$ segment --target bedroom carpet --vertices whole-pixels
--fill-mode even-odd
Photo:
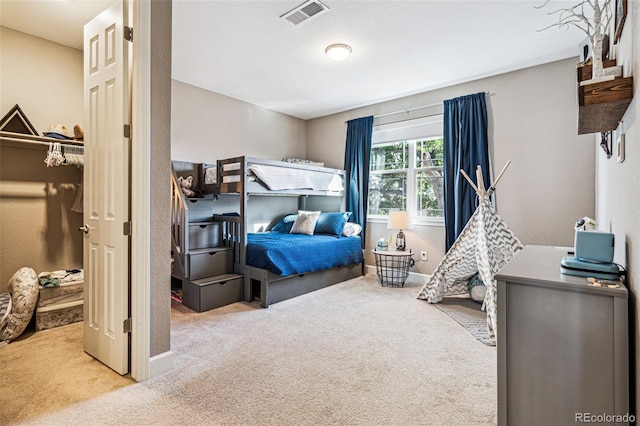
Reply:
[[[0,424],[67,425],[71,424],[112,425],[136,424],[212,425],[484,425],[497,423],[496,348],[483,344],[436,307],[416,298],[422,283],[398,288],[381,287],[376,277],[367,276],[348,281],[262,309],[255,303],[238,303],[203,313],[196,313],[172,301],[172,351],[175,355],[175,370],[141,383],[135,383],[106,369],[99,372],[87,370],[83,364],[99,365],[72,343],[69,356],[49,351],[47,345],[33,346],[26,343],[40,334],[54,347],[59,335],[82,332],[81,323],[39,333],[0,349],[0,364],[2,368],[2,391],[0,395]]]

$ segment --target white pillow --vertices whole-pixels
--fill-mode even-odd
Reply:
[[[346,222],[343,230],[342,235],[347,236],[355,236],[359,235],[362,230],[362,226],[358,224],[350,222]]]
[[[475,285],[470,291],[470,296],[472,300],[479,303],[483,303],[485,298],[486,292],[486,286],[482,285]]]
[[[302,234],[313,235],[317,221],[321,212],[319,211],[298,211],[296,219],[291,229],[290,233],[295,234]]]

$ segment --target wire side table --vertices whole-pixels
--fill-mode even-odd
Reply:
[[[374,249],[372,251],[375,257],[376,267],[376,272],[382,286],[399,287],[403,287],[406,280],[409,274],[409,267],[416,264],[412,257],[413,254],[410,250],[406,251],[384,250],[384,251]]]

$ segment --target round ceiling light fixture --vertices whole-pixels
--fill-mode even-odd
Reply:
[[[326,55],[331,59],[335,61],[341,61],[345,59],[350,55],[352,51],[351,47],[345,44],[333,44],[328,46],[325,50]]]

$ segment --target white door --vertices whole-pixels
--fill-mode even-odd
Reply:
[[[120,0],[85,26],[84,31],[84,96],[85,156],[84,179],[85,190],[84,205],[84,240],[83,247],[85,276],[84,305],[84,350],[88,353],[120,374],[126,374],[129,370],[129,335],[123,324],[129,317],[129,238],[124,232],[124,224],[129,221],[129,178],[130,146],[129,139],[124,136],[124,126],[129,123],[130,112],[128,43],[124,38],[125,3]]]

